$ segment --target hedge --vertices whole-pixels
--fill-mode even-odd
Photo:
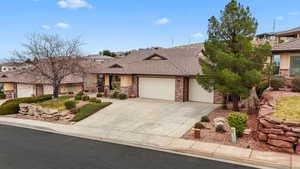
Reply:
[[[22,103],[35,103],[45,101],[52,99],[52,95],[42,95],[44,96],[33,97],[29,97],[21,98],[11,99],[7,101],[0,106],[0,115],[17,114],[19,110],[19,104]]]
[[[111,104],[113,103],[111,102],[104,102],[100,103],[90,103],[83,106],[78,109],[76,114],[74,118],[71,120],[77,122],[82,120],[86,118],[100,110],[106,107]]]

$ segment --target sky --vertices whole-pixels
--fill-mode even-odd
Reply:
[[[191,43],[202,42],[207,38],[206,34],[209,16],[219,16],[220,12],[230,0],[8,0],[0,2],[0,59],[9,57],[14,50],[22,50],[22,44],[26,42],[26,38],[31,33],[38,33],[57,34],[65,38],[70,38],[80,37],[85,44],[82,48],[84,55],[98,53],[100,50],[107,49],[114,51],[124,51],[132,49],[143,48],[154,46],[169,47]],[[250,7],[253,15],[259,22],[258,33],[273,31],[273,21],[276,20],[276,25],[275,30],[278,31],[300,26],[300,0],[239,0],[240,3]]]

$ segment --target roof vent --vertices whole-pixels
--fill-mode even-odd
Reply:
[[[122,66],[118,64],[115,64],[109,67],[110,68],[124,68]]]
[[[7,78],[7,74],[6,76],[5,74],[0,77],[2,78]]]
[[[168,59],[158,54],[154,53],[154,54],[144,59],[145,60],[168,60]]]

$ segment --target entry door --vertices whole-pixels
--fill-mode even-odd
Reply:
[[[142,98],[163,99],[166,100],[175,100],[175,78],[152,78],[140,77],[139,80],[139,96]]]

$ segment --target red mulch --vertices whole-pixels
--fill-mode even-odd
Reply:
[[[256,139],[256,132],[257,126],[256,119],[257,115],[249,115],[249,119],[247,123],[247,127],[251,129],[251,133],[248,135],[245,134],[237,140],[237,144],[232,144],[231,142],[231,138],[229,130],[229,126],[226,126],[227,132],[223,133],[219,133],[215,132],[215,129],[212,124],[213,124],[213,119],[217,118],[218,117],[224,117],[226,118],[230,112],[233,112],[230,110],[217,109],[209,114],[208,116],[210,120],[210,123],[205,123],[201,122],[209,129],[202,129],[201,132],[201,138],[199,139],[195,139],[193,133],[192,129],[191,129],[187,132],[184,134],[183,138],[187,139],[203,141],[204,142],[216,143],[235,146],[239,147],[248,148],[264,151],[270,151],[266,145],[260,142]]]

